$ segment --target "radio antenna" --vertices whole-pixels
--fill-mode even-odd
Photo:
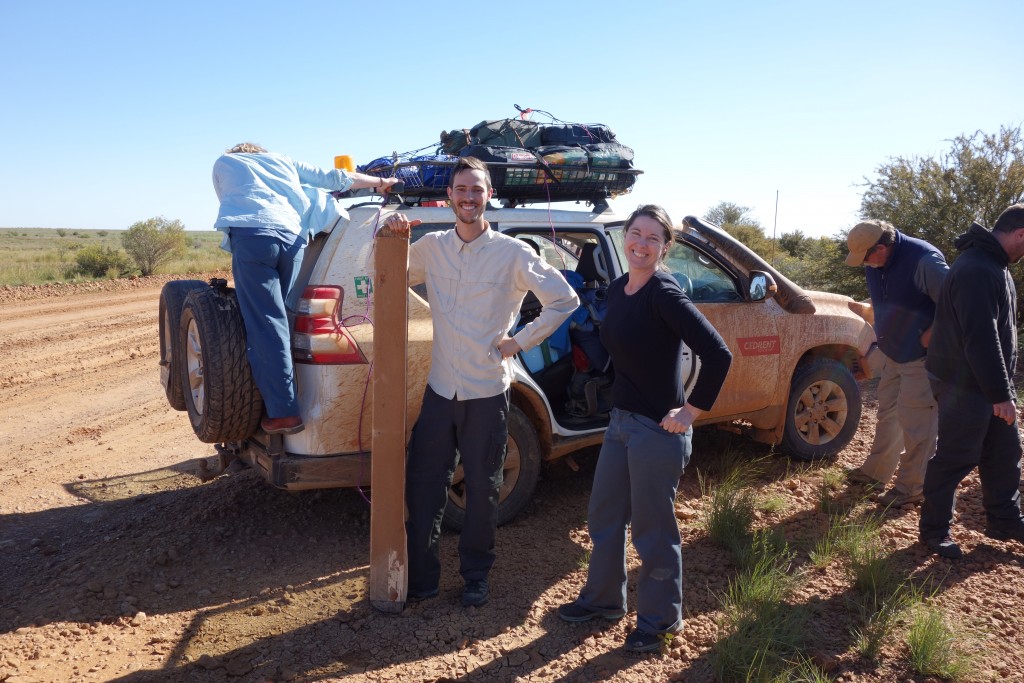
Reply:
[[[777,190],[776,194],[775,213],[773,225],[772,248],[771,256],[770,261],[772,266],[774,267],[774,260],[776,244],[776,240],[777,218],[778,209],[779,191]]]

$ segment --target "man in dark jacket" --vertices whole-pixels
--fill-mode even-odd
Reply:
[[[883,488],[897,472],[894,487],[878,498],[881,505],[897,507],[920,502],[927,463],[935,451],[937,428],[937,410],[925,365],[925,357],[940,289],[949,269],[941,252],[925,241],[906,235],[885,221],[871,220],[854,225],[847,237],[849,252],[846,263],[855,267],[863,264],[874,314],[874,324],[881,360],[876,431],[870,453],[862,465],[848,475],[851,480]]]
[[[963,554],[950,535],[957,486],[974,467],[979,468],[986,519],[985,534],[992,539],[1024,542],[1024,519],[1021,515],[1018,486],[1021,474],[1021,444],[1016,423],[1016,395],[1013,383],[1016,361],[1016,290],[1007,266],[1024,257],[1024,203],[1008,207],[998,218],[991,232],[976,223],[954,243],[962,253],[953,264],[940,295],[926,366],[931,376],[939,408],[939,426],[937,450],[927,467],[919,532],[921,542],[938,555],[955,560]]]

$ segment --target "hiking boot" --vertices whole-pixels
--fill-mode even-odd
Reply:
[[[963,556],[960,548],[949,535],[939,538],[921,539],[920,542],[928,548],[933,553],[947,559],[958,559]]]
[[[438,596],[439,591],[436,587],[432,590],[424,591],[409,591],[406,598],[406,604],[415,604]]]
[[[560,605],[557,610],[558,616],[564,621],[572,623],[579,623],[589,621],[596,618],[601,618],[613,621],[620,619],[626,614],[624,610],[605,611],[601,610],[594,610],[581,605],[577,602]]]
[[[1012,540],[1024,544],[1024,523],[1016,526],[1005,529],[987,528],[983,531],[986,536],[995,540],[1003,541]]]
[[[846,471],[845,475],[848,483],[863,485],[870,490],[882,488],[883,483],[871,477],[858,468],[854,468]]]
[[[466,582],[461,599],[463,607],[477,607],[485,605],[488,601],[488,583],[486,579],[483,580],[471,580]]]
[[[644,631],[638,628],[633,630],[627,637],[625,645],[627,650],[634,652],[651,652],[660,650],[664,641],[664,636],[660,634],[655,634]]]
[[[901,508],[909,504],[920,504],[924,499],[923,495],[919,494],[913,495],[897,491],[896,489],[891,489],[878,497],[877,502],[880,506],[894,508]]]

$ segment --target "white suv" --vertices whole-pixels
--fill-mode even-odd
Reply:
[[[166,284],[160,299],[161,379],[171,406],[187,411],[198,438],[217,445],[221,463],[214,476],[236,458],[256,468],[272,485],[289,490],[370,485],[370,456],[374,230],[381,218],[395,209],[423,222],[412,235],[454,227],[451,209],[426,202],[414,206],[370,203],[350,208],[351,221],[319,235],[308,245],[293,303],[293,354],[304,431],[290,436],[268,436],[258,429],[263,407],[245,356],[245,334],[233,291],[225,281],[177,281]],[[866,359],[875,342],[868,307],[841,295],[801,290],[718,227],[687,216],[668,255],[667,266],[728,344],[735,360],[714,409],[702,415],[697,425],[717,424],[741,429],[758,441],[779,444],[800,460],[833,456],[849,442],[859,423],[862,400],[855,380],[871,376]],[[509,441],[499,508],[499,523],[507,522],[526,506],[535,488],[542,463],[601,442],[608,419],[605,397],[609,375],[583,372],[583,355],[552,343],[517,358],[508,423]],[[601,205],[594,211],[495,207],[485,213],[493,229],[529,241],[554,268],[581,273],[592,302],[606,284],[623,273],[622,219]],[[423,288],[409,290],[408,425],[415,424],[429,369],[432,335],[429,305]],[[446,523],[461,526],[464,494],[459,469],[451,487]],[[699,362],[686,364],[684,382],[689,389],[699,371]],[[522,308],[523,317],[536,313],[537,302],[529,295]]]

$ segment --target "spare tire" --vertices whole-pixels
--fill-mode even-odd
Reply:
[[[190,291],[210,287],[206,282],[199,280],[180,280],[166,283],[162,289],[159,301],[160,379],[165,390],[165,394],[169,404],[174,410],[182,411],[186,410],[185,393],[179,370],[182,365],[182,346],[179,342],[179,324],[184,301]]]
[[[257,430],[263,409],[263,401],[254,381],[246,353],[246,332],[234,290],[226,287],[212,287],[190,291],[183,304],[178,338],[182,348],[181,378],[187,411],[196,436],[203,442],[214,443],[245,440]]]

